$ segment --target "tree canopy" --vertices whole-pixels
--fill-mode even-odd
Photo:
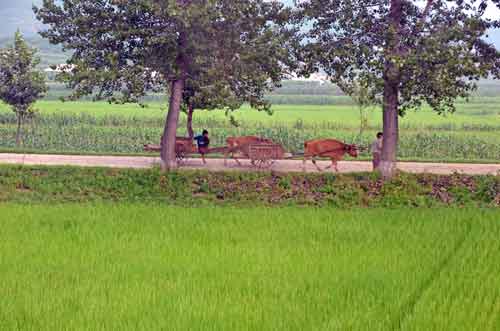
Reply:
[[[33,104],[38,100],[42,98],[47,91],[46,78],[44,74],[36,67],[40,62],[39,58],[36,56],[37,50],[28,45],[19,31],[15,35],[13,44],[0,50],[0,100],[11,106],[17,117],[18,124],[16,138],[16,144],[20,146],[21,140],[21,132],[23,121],[34,112]]]

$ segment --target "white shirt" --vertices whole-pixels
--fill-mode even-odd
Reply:
[[[383,138],[374,140],[372,144],[370,149],[372,154],[380,154],[382,153],[383,143]]]

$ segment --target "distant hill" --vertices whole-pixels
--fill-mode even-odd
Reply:
[[[25,35],[25,39],[29,45],[38,49],[38,55],[41,60],[41,64],[40,64],[42,68],[47,68],[53,65],[64,63],[68,57],[68,53],[63,52],[60,46],[55,45],[51,45],[48,41],[35,34]],[[9,37],[0,37],[0,47],[5,45],[12,44],[13,40],[13,35]]]
[[[18,29],[23,33],[28,43],[39,50],[39,55],[41,58],[43,68],[53,64],[57,64],[65,62],[67,55],[61,51],[61,47],[52,45],[46,40],[40,37],[37,32],[44,27],[36,19],[32,9],[33,3],[40,4],[42,0],[20,0],[10,1],[0,0],[0,16],[2,23],[0,30],[0,47],[12,43],[14,34]]]
[[[20,0],[10,1],[0,0],[0,15],[2,22],[0,30],[0,38],[11,37],[15,32],[18,29],[27,36],[33,36],[40,30],[42,26],[36,19],[32,9],[33,3],[40,4],[42,0]]]

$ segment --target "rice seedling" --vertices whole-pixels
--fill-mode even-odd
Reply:
[[[412,210],[351,210],[288,208],[184,208],[136,204],[32,205],[0,205],[2,228],[0,235],[0,307],[0,330],[39,330],[84,329],[154,330],[297,330],[316,329],[389,330],[393,329],[416,330],[497,330],[500,326],[498,303],[500,284],[499,212],[495,210],[416,209]]]

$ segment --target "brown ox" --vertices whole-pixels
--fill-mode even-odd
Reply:
[[[316,157],[327,157],[331,159],[332,165],[325,168],[325,170],[333,167],[338,173],[338,167],[337,162],[343,159],[346,153],[353,157],[358,157],[358,148],[354,145],[349,145],[337,140],[333,139],[318,139],[305,142],[304,147],[304,151],[303,168],[304,172],[306,168],[306,162],[308,158],[312,158],[313,163],[319,171],[323,171],[319,167],[316,162]]]
[[[192,139],[187,137],[176,137],[176,141],[175,145],[176,151],[178,154],[179,152],[186,153],[195,153],[196,151],[196,147],[194,144]],[[161,145],[147,144],[145,145],[144,146],[144,151],[151,152],[157,152],[161,151]]]
[[[270,144],[274,143],[268,139],[255,136],[244,136],[240,137],[230,137],[226,139],[227,148],[225,152],[224,165],[226,165],[229,153],[233,159],[241,166],[241,164],[237,158],[235,157],[235,153],[241,153],[247,157],[248,157],[248,152],[250,144],[266,143]]]

